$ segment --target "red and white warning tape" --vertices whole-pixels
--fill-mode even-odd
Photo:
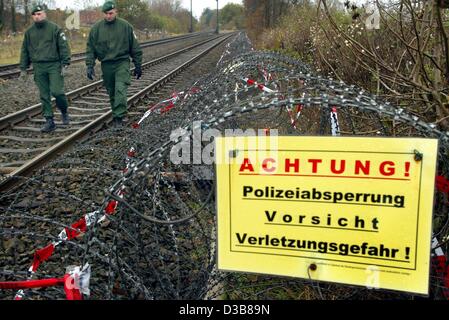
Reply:
[[[338,120],[337,108],[336,107],[332,107],[330,115],[331,117],[331,128],[332,136],[340,136],[340,128]]]
[[[294,129],[297,129],[297,123],[300,117],[301,113],[303,109],[303,105],[299,104],[295,106],[295,111],[291,105],[286,105],[286,110],[289,115],[291,123]],[[246,78],[241,79],[249,86],[254,86],[265,92],[270,93],[279,93],[279,86],[274,82],[275,90],[269,88],[263,84],[258,83],[254,80]],[[259,66],[259,70],[263,77],[265,81],[271,81],[274,79],[274,75],[270,73],[265,69]],[[235,92],[236,102],[237,100],[239,86],[237,82]],[[286,98],[282,95],[281,95],[281,99]]]
[[[133,128],[138,128],[146,118],[148,118],[151,114],[155,113],[164,114],[168,112],[175,107],[176,103],[183,101],[189,98],[200,91],[201,89],[197,87],[192,87],[189,91],[174,92],[169,99],[160,102],[150,107],[141,118]]]
[[[6,290],[11,289],[23,291],[25,289],[40,288],[60,286],[64,286],[64,292],[65,290],[67,300],[83,300],[83,295],[90,296],[90,291],[89,287],[91,274],[91,267],[87,262],[82,269],[76,266],[72,266],[68,268],[66,273],[63,278],[54,278],[38,280],[17,281],[7,282],[0,282],[0,289]]]
[[[286,109],[289,115],[291,124],[294,129],[297,129],[297,123],[300,117],[303,107],[300,103],[293,108],[292,106],[288,105],[287,104]]]
[[[272,74],[268,72],[264,67],[263,69],[260,65],[259,68],[259,70],[261,73],[263,77],[266,82],[274,80],[273,79],[273,78]]]
[[[434,253],[432,255],[432,260],[435,271],[442,280],[443,284],[443,293],[445,298],[449,300],[449,267],[447,259],[445,254],[441,247],[440,247],[438,239],[435,236],[432,240],[432,249]],[[449,180],[444,177],[440,175],[436,177],[436,187],[438,191],[445,194],[449,197]]]
[[[65,241],[69,241],[75,239],[79,236],[87,231],[89,227],[96,222],[100,223],[107,220],[107,215],[113,215],[117,207],[117,201],[114,200],[109,202],[105,209],[105,215],[98,217],[98,211],[92,212],[87,214],[78,221],[72,224],[70,228],[66,228],[59,233],[57,241],[54,241],[45,247],[35,251],[32,264],[28,271],[29,275],[28,280],[31,280],[41,264],[47,261],[53,254],[56,248]],[[23,289],[17,292],[14,300],[22,300],[25,294]]]
[[[100,216],[98,210],[85,215],[78,221],[72,224],[70,228],[65,228],[59,233],[57,241],[54,241],[45,247],[35,251],[32,264],[28,271],[29,273],[28,280],[31,280],[41,264],[47,261],[53,254],[55,250],[61,243],[75,239],[86,232],[90,226],[96,223],[102,223],[106,221],[108,216],[115,214],[118,206],[118,201],[114,200],[110,200],[107,204],[104,210],[104,214]],[[131,164],[131,160],[135,155],[135,151],[132,147],[127,154],[126,163],[126,167],[123,171],[124,175],[129,169]],[[25,295],[24,289],[22,289],[16,293],[14,300],[22,300]],[[125,187],[123,184],[117,194],[121,198],[123,198],[125,193]]]
[[[99,216],[99,211],[92,212],[87,214],[78,221],[72,224],[70,228],[66,228],[59,233],[57,241],[54,241],[44,248],[36,250],[31,267],[29,268],[28,285],[37,285],[31,280],[41,264],[48,260],[53,254],[57,246],[64,242],[75,239],[79,236],[87,231],[89,227],[95,223],[102,223],[107,221],[109,215],[113,215],[116,211],[118,207],[118,201],[114,200],[110,200],[105,207],[103,216]],[[200,88],[194,87],[186,92],[177,92],[173,93],[171,98],[163,101],[152,107],[148,110],[137,124],[132,126],[137,129],[140,125],[149,115],[157,110],[159,114],[163,114],[173,108],[178,101],[187,99],[200,91]],[[129,171],[136,156],[136,149],[132,147],[128,150],[125,162],[126,165],[121,174],[124,175]],[[25,295],[24,291],[27,287],[16,286],[15,289],[20,289],[15,296],[14,300],[22,300]],[[124,197],[126,186],[121,185],[117,194],[120,198]],[[49,283],[57,284],[60,279],[57,279],[52,282],[36,282],[47,287]],[[88,292],[85,289],[83,293]]]
[[[298,121],[300,117],[301,113],[303,109],[303,105],[299,104],[296,107],[296,121]]]
[[[432,255],[432,264],[434,269],[438,276],[442,280],[443,288],[443,294],[445,298],[449,300],[449,267],[447,263],[446,255],[439,245],[439,242],[435,236],[432,240],[432,250],[435,252]]]
[[[233,44],[237,39],[238,38],[234,38],[232,42],[228,42],[226,46],[225,47],[224,53],[221,56],[216,65],[217,67],[220,64],[225,57],[227,55],[231,54],[231,49],[230,51],[231,44]]]
[[[437,176],[436,179],[436,186],[439,191],[447,195],[449,199],[449,180],[447,179],[443,176]]]
[[[276,91],[269,88],[264,85],[259,83],[254,80],[248,78],[244,78],[242,79],[247,85],[252,86],[254,86],[265,92],[270,93],[275,93]]]
[[[290,105],[286,105],[286,109],[288,114],[289,114],[291,124],[295,130],[296,128],[297,130],[296,121],[297,123],[296,119],[296,115],[295,117],[292,107]]]

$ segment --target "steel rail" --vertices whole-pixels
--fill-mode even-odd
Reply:
[[[105,123],[111,121],[112,117],[112,111],[110,110],[98,118],[51,147],[8,175],[6,179],[0,183],[0,192],[4,192],[10,190],[19,184],[22,179],[21,178],[29,176],[33,171],[41,167],[72,146],[76,142],[96,132],[102,128]],[[173,78],[188,67],[234,35],[234,33],[230,34],[222,35],[208,41],[209,42],[222,38],[216,43],[212,45],[188,61],[177,67],[173,70],[163,77],[157,80],[128,99],[129,110],[140,100],[149,94],[154,90],[160,87],[168,81]]]
[[[152,40],[150,41],[140,43],[141,48],[146,48],[159,45],[187,39],[193,38],[198,36],[211,34],[211,32],[198,32],[198,33],[182,35],[163,39]],[[5,65],[0,66],[0,78],[6,79],[8,78],[12,78],[16,76],[20,75],[20,70],[17,70],[21,64],[18,63]],[[76,53],[72,55],[71,63],[75,63],[79,62],[84,61],[86,57],[86,52]],[[31,68],[27,70],[28,73],[32,73],[33,69]]]
[[[28,119],[40,113],[42,105],[43,104],[39,103],[29,107],[11,114],[5,116],[0,119],[0,131],[11,127],[20,122]],[[191,46],[187,47],[145,63],[142,66],[142,68],[147,68],[161,63],[174,56],[175,56],[211,41],[217,38],[215,37],[212,39],[205,40]],[[90,84],[76,89],[67,93],[66,95],[69,101],[74,99],[74,98],[91,91],[96,90],[103,84],[103,80],[99,80]],[[53,97],[52,102],[56,100]],[[131,71],[135,69],[132,67]]]

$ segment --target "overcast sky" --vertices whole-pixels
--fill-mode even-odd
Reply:
[[[216,1],[214,0],[192,0],[193,14],[195,17],[199,18],[204,9],[208,7],[212,9],[216,9]],[[227,4],[230,3],[235,3],[242,4],[242,0],[220,0],[218,1],[219,5],[219,8],[221,8]],[[182,6],[190,10],[190,0],[182,0]]]
[[[199,18],[204,9],[208,7],[212,9],[216,9],[216,0],[192,0],[193,13],[195,17]],[[82,4],[84,0],[55,0],[57,7],[62,9],[69,8],[80,8],[80,4]],[[219,0],[219,9],[229,3],[235,3],[242,4],[242,0]],[[190,0],[181,0],[183,8],[190,10]],[[91,1],[94,5],[95,3],[99,5],[103,3],[103,0],[93,0]]]

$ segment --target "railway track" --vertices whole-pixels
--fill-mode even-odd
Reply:
[[[41,111],[40,103],[0,119],[0,172],[2,176],[0,183],[0,191],[6,191],[21,181],[20,177],[25,177],[29,175],[35,170],[69,148],[76,142],[99,130],[112,119],[112,113],[110,109],[108,95],[102,85],[102,81],[98,81],[86,86],[67,93],[70,103],[71,124],[67,126],[61,126],[60,114],[55,113],[55,121],[58,127],[52,134],[43,134],[38,130],[44,121],[40,115]],[[139,80],[133,80],[128,91],[128,109],[133,116],[133,106],[141,99],[148,96],[178,74],[184,69],[199,59],[233,35],[212,36],[214,37],[167,55],[158,58],[143,64],[144,76]]]
[[[3,240],[3,252],[0,246],[0,277],[7,282],[30,279],[28,269],[38,253],[55,241],[57,245],[39,266],[32,279],[44,279],[61,276],[68,265],[83,266],[86,261],[92,266],[90,299],[244,299],[278,299],[284,296],[295,300],[300,295],[316,299],[410,299],[411,295],[391,292],[290,278],[236,274],[214,270],[216,256],[214,221],[215,214],[214,187],[212,180],[195,178],[194,165],[175,165],[171,159],[170,133],[177,128],[186,128],[201,119],[204,128],[213,128],[223,133],[228,128],[266,128],[279,130],[280,135],[330,135],[336,120],[330,117],[329,101],[338,105],[338,134],[372,136],[403,135],[433,135],[432,125],[420,133],[413,118],[385,105],[382,113],[360,90],[352,91],[352,87],[309,76],[308,70],[284,57],[268,53],[255,53],[232,60],[207,78],[191,77],[198,69],[211,70],[215,64],[206,63],[221,47],[185,71],[183,76],[171,80],[161,90],[136,104],[144,110],[151,103],[161,101],[157,96],[168,97],[172,86],[177,89],[194,88],[202,89],[187,99],[181,99],[171,111],[164,114],[153,112],[136,131],[129,127],[122,130],[101,131],[34,174],[22,186],[0,196],[0,233]],[[62,299],[65,295],[62,287],[26,290],[24,299]],[[75,222],[91,213],[98,213],[98,217],[111,208],[112,199],[120,202],[108,219],[89,225],[85,231]],[[447,222],[447,195],[439,194],[436,216]],[[432,297],[442,297],[442,277],[432,272]],[[287,110],[288,103],[304,105],[304,109],[297,109],[296,128],[292,126],[292,110]],[[74,232],[68,240],[60,241],[60,230],[69,231],[72,226]],[[13,299],[16,291],[0,291],[0,299]],[[447,234],[447,223],[441,223],[434,230],[436,234]],[[282,100],[275,91],[261,91],[265,88],[282,88],[286,95]],[[271,72],[276,80],[265,82],[264,77]],[[241,80],[250,74],[256,83]],[[397,121],[391,127],[384,124],[396,117]],[[181,223],[173,222],[190,216],[190,221]],[[445,151],[441,156],[441,162],[448,163]],[[178,87],[174,82],[185,81],[191,79]],[[447,176],[447,165],[441,166]],[[447,253],[447,242],[442,247]],[[283,288],[290,289],[287,296]],[[317,90],[326,94],[316,95]]]
[[[207,34],[212,34],[212,32],[200,32],[178,36],[163,39],[153,40],[141,43],[141,47],[142,49],[164,44],[171,43],[171,42],[180,41],[192,38],[201,36]],[[0,79],[8,79],[18,77],[20,74],[19,63],[13,64],[4,65],[0,66]],[[80,53],[72,54],[71,64],[84,61],[86,56],[85,52]],[[28,73],[32,73],[33,69],[32,68],[28,70]]]

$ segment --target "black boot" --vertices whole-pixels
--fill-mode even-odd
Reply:
[[[53,120],[53,117],[46,117],[46,121],[45,125],[41,128],[41,132],[46,133],[48,133],[54,131],[56,128],[56,126]]]
[[[123,127],[124,123],[123,122],[123,118],[115,117],[113,119],[113,124],[115,128],[118,128]]]
[[[63,113],[61,113],[62,119],[62,124],[64,125],[68,125],[70,124],[70,120],[69,116],[67,112]]]

